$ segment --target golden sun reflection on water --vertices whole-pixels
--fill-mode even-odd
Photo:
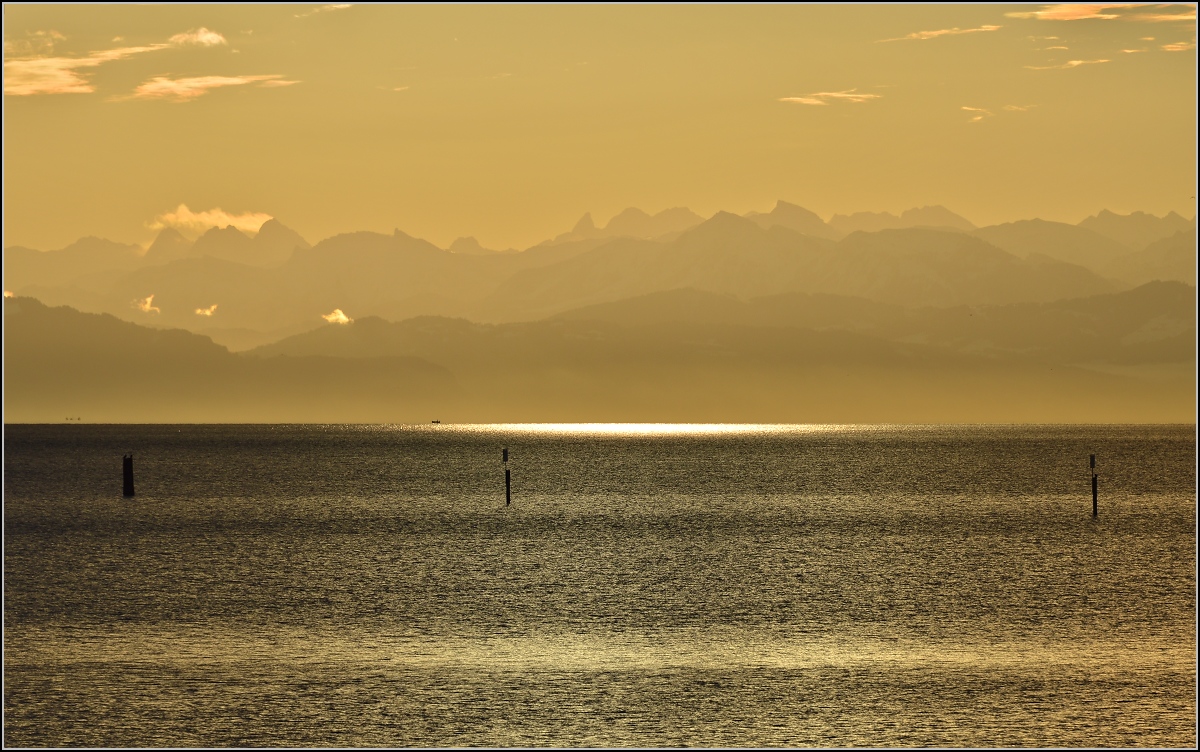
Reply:
[[[807,424],[680,423],[560,423],[443,423],[418,426],[430,430],[533,435],[583,435],[606,436],[686,436],[783,434],[874,431],[890,426],[874,425]],[[392,430],[411,430],[414,426],[395,425],[381,427]],[[369,429],[378,427],[364,426]]]

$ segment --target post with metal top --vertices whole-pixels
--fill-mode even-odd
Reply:
[[[1091,478],[1093,507],[1093,518],[1098,518],[1098,476],[1095,472],[1095,454],[1090,454],[1090,465],[1092,472]]]
[[[131,497],[135,495],[133,477],[133,455],[130,453],[123,456],[123,497]]]
[[[504,464],[505,464],[505,476],[506,498],[506,506],[510,505],[511,501],[511,479],[510,472],[507,466],[508,456],[508,448],[504,447],[502,455]]]

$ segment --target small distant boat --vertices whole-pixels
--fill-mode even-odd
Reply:
[[[440,424],[440,420],[435,420],[432,420],[432,424]]]

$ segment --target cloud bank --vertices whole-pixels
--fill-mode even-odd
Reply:
[[[845,101],[859,103],[882,97],[882,95],[857,93],[857,88],[845,91],[837,92],[822,92],[810,94],[802,97],[784,97],[777,100],[782,102],[795,103],[809,105],[829,105],[829,100],[838,101]]]
[[[249,212],[238,214],[231,214],[219,208],[198,212],[191,211],[186,205],[181,203],[175,210],[160,215],[147,225],[150,229],[159,230],[170,227],[196,234],[202,233],[214,227],[223,227],[232,226],[243,232],[257,233],[263,223],[273,218],[270,214],[255,212]]]
[[[45,57],[6,59],[4,65],[4,94],[12,96],[28,96],[46,94],[92,93],[96,88],[83,76],[83,71],[106,63],[144,53],[169,48],[170,44],[156,44],[147,46],[125,47],[91,53],[87,56],[78,58],[60,57]]]
[[[1099,59],[1097,60],[1072,60],[1062,64],[1046,66],[1024,66],[1028,69],[1037,70],[1068,69],[1078,67],[1084,65],[1107,63],[1111,61],[1107,59]]]
[[[878,42],[887,42],[913,40],[924,40],[936,38],[949,35],[957,35],[984,32],[995,31],[1003,27],[998,25],[985,25],[975,28],[961,29],[956,27],[948,29],[915,32],[902,37],[880,40]]]
[[[163,99],[175,102],[187,102],[204,95],[213,89],[257,83],[261,86],[269,86],[276,87],[292,85],[299,82],[285,79],[280,75],[255,75],[251,76],[205,76],[174,79],[165,76],[155,77],[137,87],[131,96],[125,98],[140,99]]]
[[[191,45],[208,47],[228,44],[226,40],[220,33],[208,29],[203,26],[198,29],[190,30],[170,37],[169,42],[175,45],[180,46]]]

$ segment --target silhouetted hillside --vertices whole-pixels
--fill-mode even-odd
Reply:
[[[790,293],[741,301],[733,297],[687,289],[654,293],[625,300],[584,307],[557,315],[556,320],[609,322],[629,326],[675,323],[840,330],[865,334],[898,342],[921,342],[1000,359],[1016,357],[1065,364],[1105,364],[1191,363],[1195,356],[1195,289],[1183,283],[1152,283],[1125,292],[1044,303],[911,309],[852,297],[821,294]]]
[[[1040,255],[1088,268],[1094,271],[1129,253],[1129,249],[1117,242],[1102,236],[1084,227],[1055,222],[1033,219],[980,228],[972,234],[998,247],[1022,258]]]
[[[1149,243],[1144,249],[1113,260],[1103,269],[1109,276],[1138,284],[1152,280],[1175,280],[1195,285],[1197,270],[1197,238],[1195,228]]]
[[[1097,214],[1080,221],[1079,226],[1119,243],[1132,251],[1142,250],[1152,242],[1170,237],[1178,232],[1194,231],[1196,224],[1173,212],[1162,218],[1139,211],[1126,215],[1120,215],[1107,210],[1103,210]]]
[[[816,214],[802,207],[779,200],[771,212],[765,214],[756,212],[749,213],[744,217],[765,229],[775,226],[780,226],[807,235],[835,240],[842,238],[844,234],[826,223]]]
[[[365,358],[348,368],[345,362],[330,358],[251,358],[233,354],[203,337],[182,330],[151,330],[106,315],[84,314],[69,308],[49,308],[30,298],[9,298],[4,303],[5,422],[58,422],[69,416],[92,422],[125,422],[424,421],[430,409],[454,403],[458,388],[447,371],[419,359],[400,357]]]
[[[559,243],[587,239],[627,237],[643,239],[651,239],[679,233],[701,223],[703,218],[683,206],[664,210],[652,216],[638,208],[630,207],[617,214],[602,228],[596,226],[590,213],[585,213],[570,232],[557,236],[551,243]]]
[[[959,229],[906,228],[854,233],[836,242],[816,235],[837,233],[812,212],[780,201],[770,213],[740,217],[722,212],[686,230],[649,239],[607,236],[582,220],[574,239],[541,244],[521,252],[491,252],[460,238],[451,253],[405,233],[346,233],[312,245],[273,219],[252,238],[232,227],[210,230],[193,245],[173,230],[163,230],[143,258],[136,247],[91,240],[51,254],[16,248],[5,252],[6,289],[53,304],[106,313],[147,326],[199,331],[232,348],[245,349],[318,327],[336,308],[353,320],[375,315],[391,321],[431,314],[490,322],[534,320],[586,306],[688,287],[744,300],[790,294],[861,298],[909,309],[1059,300],[1116,291],[1126,285],[1155,278],[1186,279],[1195,262],[1174,241],[1140,257],[1082,227],[1037,221],[1012,223],[964,233],[965,221],[940,207],[917,208],[892,219],[899,222],[957,221]],[[628,209],[608,224],[641,232],[689,225],[699,217],[684,209],[671,209],[654,216]],[[1093,265],[1091,269],[1054,259],[1078,259]]]
[[[722,212],[670,242],[618,239],[558,263],[517,272],[468,315],[479,321],[533,320],[584,304],[608,301],[659,290],[688,287],[738,295],[777,292],[795,288],[815,262],[817,253],[831,249],[832,244],[778,227],[764,230],[746,219]]]
[[[920,413],[935,421],[1017,420],[1097,420],[1137,414],[1182,421],[1192,408],[1191,362],[1178,360],[1180,345],[1168,332],[1158,344],[1176,348],[1172,369],[1149,374],[1158,381],[1116,376],[1046,356],[1045,349],[1069,359],[1076,353],[1054,348],[1096,322],[1076,311],[1040,310],[1031,305],[1017,306],[1028,319],[1076,316],[1075,329],[1046,337],[1027,332],[1020,348],[983,347],[992,330],[958,321],[974,318],[971,311],[915,311],[845,298],[791,294],[748,301],[692,290],[682,290],[600,305],[537,322],[491,325],[438,317],[422,317],[394,323],[375,318],[324,327],[256,350],[251,354],[359,358],[382,354],[413,356],[441,364],[456,374],[470,398],[462,404],[472,420],[771,420],[838,421],[917,420]],[[824,322],[876,330],[875,335],[833,327],[820,331],[802,326],[825,315]],[[1097,300],[1087,305],[1104,314],[1113,302]],[[1149,299],[1169,297],[1152,290],[1143,295]],[[908,341],[923,336],[932,344]]]
[[[214,227],[203,234],[190,248],[189,255],[196,257],[211,257],[253,266],[276,266],[288,260],[296,249],[306,250],[311,246],[297,233],[276,220],[272,219],[264,223],[253,239],[231,225],[221,229]]]
[[[981,240],[961,233],[921,229],[904,229],[854,233],[839,242],[835,254],[826,255],[807,290],[857,296],[907,306],[946,306],[966,304],[993,304],[1077,297],[1112,291],[1118,286],[1082,267],[1043,258],[1021,259]]]
[[[827,223],[842,236],[855,232],[876,232],[889,229],[920,228],[933,229],[951,229],[965,231],[973,230],[975,226],[971,222],[941,206],[928,206],[906,210],[898,217],[888,212],[857,212],[849,215],[835,214]]]
[[[68,286],[90,277],[101,276],[108,280],[140,266],[143,255],[142,247],[132,244],[124,244],[94,237],[85,237],[59,250],[43,252],[18,246],[4,248],[4,284],[6,290],[19,291],[26,286]]]
[[[193,243],[172,227],[163,227],[147,250],[144,260],[146,264],[163,264],[186,257],[191,249]]]

